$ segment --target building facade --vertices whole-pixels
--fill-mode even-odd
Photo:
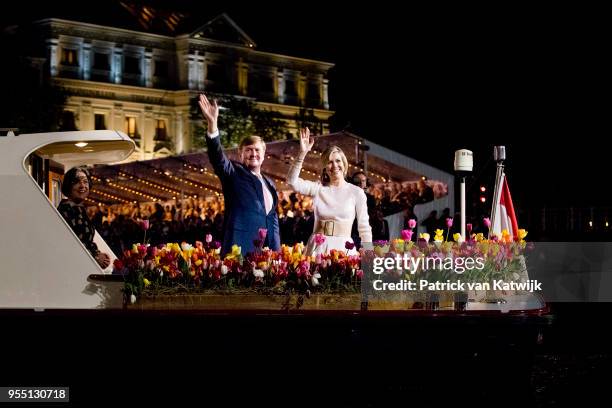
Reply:
[[[222,14],[189,34],[174,36],[161,35],[59,19],[45,19],[35,23],[36,40],[39,55],[46,56],[45,76],[68,92],[68,98],[62,120],[63,128],[75,128],[79,130],[114,129],[123,131],[135,139],[137,149],[130,160],[144,160],[189,152],[192,148],[194,125],[201,122],[199,116],[193,114],[194,102],[201,92],[224,94],[252,100],[257,108],[276,112],[293,134],[296,130],[295,117],[306,107],[323,125],[323,130],[328,130],[328,119],[334,113],[329,109],[328,84],[327,74],[334,64],[259,51],[254,41],[235,24],[228,15]]]

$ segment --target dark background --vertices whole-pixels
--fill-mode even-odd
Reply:
[[[603,10],[530,5],[520,9],[461,6],[396,6],[380,1],[338,7],[329,2],[253,2],[249,4],[175,0],[147,2],[183,11],[203,23],[224,11],[257,42],[258,49],[336,63],[330,77],[334,130],[344,129],[450,172],[455,148],[473,149],[479,178],[470,183],[490,182],[495,168],[490,159],[493,144],[507,145],[507,171],[516,207],[535,210],[543,206],[609,206],[608,159],[610,68]],[[434,406],[439,396],[459,404],[503,406],[521,400],[513,406],[559,406],[568,401],[585,403],[605,396],[611,359],[609,334],[603,328],[608,320],[610,304],[553,304],[554,323],[521,343],[509,339],[520,331],[459,321],[431,328],[439,319],[427,319],[423,328],[412,321],[308,319],[285,319],[280,315],[245,319],[112,316],[65,317],[2,315],[2,327],[13,328],[2,335],[3,365],[0,385],[71,384],[75,401],[184,401],[187,397],[203,402],[219,399],[226,404],[239,399],[270,404],[324,406],[333,401],[335,406],[389,406],[391,401],[422,401]],[[0,20],[2,28],[49,16],[120,25],[130,20],[114,0],[98,1],[13,2],[3,5]],[[12,95],[1,95],[6,104]]]
[[[429,7],[394,4],[382,1],[332,7],[330,2],[209,2],[178,0],[170,2],[150,0],[131,3],[151,5],[161,10],[176,10],[186,15],[184,29],[204,23],[224,11],[256,42],[259,50],[327,61],[337,64],[330,74],[330,101],[336,113],[332,121],[333,130],[347,129],[361,136],[447,171],[452,171],[454,150],[465,147],[474,151],[475,170],[467,188],[475,191],[480,184],[487,184],[491,193],[495,165],[492,161],[492,145],[505,144],[507,148],[507,172],[515,204],[520,208],[584,206],[608,206],[610,202],[604,182],[607,169],[605,140],[609,132],[605,102],[611,88],[606,74],[611,68],[605,53],[608,47],[601,15],[596,9],[551,7],[516,9],[433,5]],[[122,26],[134,26],[134,20],[116,0],[100,0],[89,2],[65,1],[38,3],[12,3],[4,7],[0,20],[3,27],[51,16]]]

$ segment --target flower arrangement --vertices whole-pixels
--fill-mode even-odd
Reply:
[[[360,257],[335,250],[323,255],[309,256],[304,255],[304,245],[300,243],[293,246],[283,245],[277,252],[262,246],[252,253],[243,256],[240,247],[234,245],[231,252],[222,258],[220,254],[220,244],[207,238],[205,243],[197,241],[194,246],[187,243],[172,243],[152,247],[140,244],[134,244],[131,250],[126,250],[122,258],[114,262],[114,273],[122,274],[125,278],[124,295],[133,304],[141,294],[170,294],[215,291],[227,292],[245,290],[267,293],[285,294],[295,292],[309,295],[312,292],[336,293],[349,291],[357,293],[363,273],[360,269]]]
[[[114,262],[114,272],[125,277],[124,293],[128,302],[134,303],[140,295],[155,295],[187,293],[254,291],[258,293],[277,294],[345,293],[359,291],[363,275],[362,261],[369,262],[375,257],[394,257],[406,255],[415,259],[422,258],[438,259],[479,258],[483,260],[483,268],[467,269],[460,274],[455,270],[442,267],[443,263],[439,262],[437,267],[427,267],[423,265],[413,272],[392,270],[388,271],[392,279],[426,279],[441,281],[461,279],[465,281],[518,280],[526,268],[523,253],[528,246],[524,239],[528,233],[521,229],[518,236],[513,239],[507,231],[503,231],[500,237],[494,236],[487,240],[482,233],[472,234],[470,225],[467,229],[469,238],[464,241],[459,234],[453,234],[453,241],[448,240],[448,231],[445,238],[442,229],[435,232],[434,242],[429,242],[430,234],[422,233],[416,242],[411,240],[416,222],[408,223],[409,229],[402,231],[401,237],[390,241],[376,241],[372,252],[362,250],[356,255],[350,255],[355,245],[348,241],[345,246],[347,251],[335,250],[310,256],[306,256],[302,242],[291,246],[283,245],[277,252],[263,246],[267,231],[262,228],[255,241],[255,252],[243,255],[240,247],[234,245],[229,253],[221,257],[220,250],[221,244],[208,234],[203,242],[197,241],[194,246],[184,242],[153,246],[145,244],[135,244]],[[324,244],[325,236],[319,234],[314,241],[317,246]],[[450,218],[447,225],[453,222]]]
[[[386,278],[411,280],[420,279],[442,282],[460,280],[467,282],[491,282],[495,280],[517,281],[525,277],[526,266],[524,254],[531,246],[526,243],[527,230],[519,229],[517,237],[512,237],[507,230],[503,230],[500,236],[492,234],[489,240],[481,233],[473,234],[471,224],[466,225],[468,239],[464,241],[459,233],[453,234],[453,241],[448,240],[449,231],[444,237],[444,231],[440,229],[435,231],[434,241],[430,243],[430,235],[426,233],[420,233],[417,242],[411,241],[413,233],[412,229],[417,223],[408,222],[409,229],[401,231],[402,238],[394,239],[390,241],[375,241],[372,257],[402,257],[406,255],[414,260],[425,259],[432,262],[422,262],[410,270],[404,270],[399,268],[388,271]],[[478,267],[466,267],[462,265],[459,271],[454,261],[468,259],[480,261]],[[448,229],[452,226],[452,217],[446,220]],[[447,263],[454,267],[446,267]]]

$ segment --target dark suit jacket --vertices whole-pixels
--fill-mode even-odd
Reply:
[[[244,164],[234,161],[230,161],[224,153],[218,136],[214,138],[206,137],[207,142],[209,159],[216,173],[221,181],[225,201],[224,236],[222,254],[230,252],[233,244],[241,247],[243,255],[254,250],[254,240],[258,239],[258,232],[260,228],[266,228],[268,232],[264,245],[273,250],[280,250],[279,224],[276,210],[278,197],[275,185],[272,180],[265,176],[264,180],[273,198],[272,210],[266,215],[262,186],[260,181]]]

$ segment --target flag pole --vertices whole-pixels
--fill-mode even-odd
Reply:
[[[503,163],[506,157],[505,146],[494,146],[494,159],[497,163],[496,177],[493,197],[490,224],[489,229],[488,238],[491,238],[491,233],[494,229],[499,215],[497,212],[497,210],[501,196],[501,191],[504,172],[504,165]]]

